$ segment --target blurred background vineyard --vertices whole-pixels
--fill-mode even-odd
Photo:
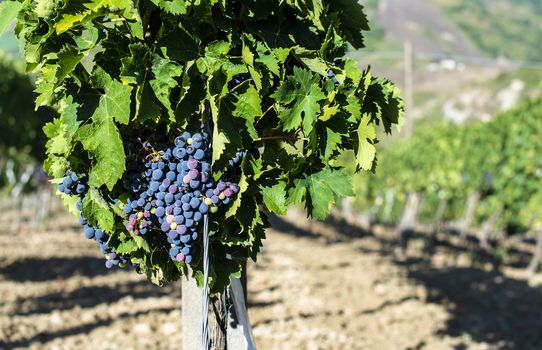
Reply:
[[[249,305],[257,343],[264,349],[541,349],[542,342],[540,314],[542,310],[540,262],[542,255],[542,23],[542,2],[535,0],[364,0],[372,29],[366,38],[366,49],[349,54],[380,76],[388,77],[401,87],[408,112],[401,133],[381,136],[376,172],[354,175],[355,197],[345,200],[324,224],[305,221],[302,212],[293,208],[285,220],[276,218],[260,264],[249,269]],[[0,307],[0,349],[98,348],[96,341],[115,348],[114,338],[129,348],[173,349],[179,340],[178,294],[173,288],[157,291],[143,281],[122,272],[108,274],[81,233],[71,240],[77,225],[63,212],[41,167],[45,137],[41,128],[56,112],[48,109],[34,110],[33,77],[27,77],[13,32],[0,37],[0,291],[11,295]],[[324,255],[336,264],[313,270],[313,262]],[[76,254],[61,257],[57,247],[69,242]],[[286,296],[293,290],[309,295],[303,304]],[[293,266],[277,285],[277,270],[286,268],[284,260]],[[366,275],[357,285],[350,276],[359,275],[360,266]],[[39,273],[21,263],[41,265]],[[299,270],[307,270],[308,278],[294,274]],[[153,322],[163,325],[157,328],[144,328]],[[137,341],[137,333],[151,343]],[[349,324],[344,323],[345,316],[352,316]],[[350,301],[364,299],[352,307]]]

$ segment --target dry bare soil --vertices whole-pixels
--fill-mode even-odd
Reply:
[[[528,286],[514,267],[498,270],[489,261],[482,261],[471,253],[440,246],[431,254],[422,254],[423,238],[412,241],[407,258],[396,258],[396,248],[389,230],[381,229],[371,234],[348,226],[323,224],[294,226],[285,221],[275,219],[275,229],[270,231],[259,262],[249,265],[249,312],[258,349],[542,349],[542,290]],[[103,349],[181,349],[180,285],[176,283],[159,289],[132,271],[107,271],[95,245],[69,224],[54,231],[26,230],[18,234],[0,232],[0,349]]]

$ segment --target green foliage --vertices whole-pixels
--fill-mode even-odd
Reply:
[[[116,251],[130,252],[133,262],[156,283],[178,279],[184,266],[168,258],[164,236],[154,232],[141,239],[124,231],[125,218],[117,205],[108,201],[108,193],[118,188],[126,163],[127,135],[134,130],[154,131],[154,137],[171,138],[179,130],[197,127],[202,123],[212,129],[212,172],[217,179],[226,173],[229,161],[239,149],[249,149],[251,156],[245,158],[237,179],[242,193],[230,206],[211,216],[212,246],[211,276],[215,290],[222,288],[230,275],[238,273],[243,260],[256,257],[264,237],[267,220],[263,208],[281,215],[291,203],[305,205],[309,215],[322,219],[341,197],[352,195],[350,180],[338,164],[337,157],[348,151],[356,152],[356,169],[373,169],[376,163],[376,128],[382,125],[387,133],[400,121],[404,107],[392,82],[372,77],[369,71],[360,71],[357,63],[345,57],[346,46],[363,47],[363,31],[369,29],[362,7],[354,0],[266,1],[183,0],[171,1],[90,0],[83,3],[42,0],[24,2],[17,18],[16,32],[23,45],[28,71],[39,72],[37,105],[56,105],[61,116],[44,128],[48,138],[46,168],[56,179],[65,175],[67,159],[76,173],[88,175],[91,188],[83,202],[83,211],[91,223],[97,223],[112,236],[108,245]],[[192,263],[195,278],[201,280],[201,262]],[[246,78],[235,84],[238,77]]]
[[[459,219],[463,213],[466,198],[473,192],[479,192],[482,197],[476,213],[479,221],[486,219],[501,206],[504,211],[500,222],[511,230],[528,227],[533,218],[542,218],[542,206],[540,190],[542,186],[542,159],[538,156],[542,150],[542,124],[539,119],[542,112],[542,99],[526,102],[511,111],[503,113],[490,122],[465,126],[446,124],[418,130],[412,138],[395,145],[383,153],[376,176],[362,175],[356,181],[358,186],[364,187],[372,197],[383,196],[387,188],[395,188],[401,200],[406,192],[420,192],[425,194],[424,200],[427,205],[429,219],[433,216],[440,197],[445,196],[449,202],[447,213],[447,219]]]
[[[33,84],[25,74],[22,66],[11,60],[0,50],[0,153],[5,155],[8,148],[21,150],[25,149],[28,153],[33,155],[38,161],[44,158],[45,135],[40,130],[43,123],[51,120],[55,114],[50,108],[41,108],[35,111],[31,102],[36,98],[33,92]]]

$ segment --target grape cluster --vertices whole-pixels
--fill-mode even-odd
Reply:
[[[79,195],[83,195],[87,191],[88,187],[87,183],[78,176],[75,172],[70,172],[67,176],[63,178],[62,182],[58,186],[59,191],[68,195],[72,195],[76,194]]]
[[[243,151],[238,151],[233,159],[229,160],[229,164],[232,168],[240,166],[243,158],[248,154],[248,150],[241,150]]]
[[[105,264],[107,268],[111,268],[115,265],[118,265],[123,268],[128,262],[126,258],[120,255],[118,255],[111,249],[107,246],[108,236],[102,229],[91,226],[84,217],[82,211],[82,199],[79,199],[76,205],[77,209],[79,212],[79,222],[83,227],[85,237],[96,241],[100,246],[101,254],[105,254],[107,259]],[[88,191],[88,185],[84,177],[78,175],[74,172],[68,172],[67,176],[63,178],[62,182],[58,186],[59,191],[68,195],[75,195],[82,196]]]
[[[106,255],[106,259],[105,266],[109,269],[110,269],[114,266],[118,266],[122,268],[124,268],[129,262],[129,260],[124,256],[111,251],[112,252],[107,253]]]
[[[145,235],[154,229],[162,231],[171,247],[169,251],[171,259],[190,264],[194,255],[195,243],[199,238],[198,229],[206,214],[217,211],[219,206],[228,204],[239,191],[239,187],[234,183],[222,181],[216,182],[211,174],[209,136],[205,131],[195,133],[185,132],[176,138],[173,144],[167,144],[155,149],[148,143],[143,144],[148,151],[141,159],[131,158],[127,165],[127,171],[124,178],[124,188],[131,193],[128,203],[123,208],[128,217],[126,229],[135,235]],[[231,164],[239,164],[243,156],[241,151]]]
[[[340,83],[335,75],[333,70],[331,69],[327,69],[327,71],[329,78],[326,78],[326,80],[331,79],[333,80],[335,88],[336,86],[337,88],[340,84]]]
[[[123,210],[126,215],[125,227],[132,235],[143,236],[158,233],[170,244],[169,255],[175,261],[192,263],[199,238],[199,230],[206,214],[216,212],[220,206],[229,204],[240,191],[239,186],[232,182],[221,180],[215,181],[211,173],[210,137],[205,131],[201,130],[194,133],[184,132],[172,142],[156,142],[156,148],[149,141],[143,142],[128,155],[126,169],[120,185],[106,196],[116,205],[123,204]],[[106,257],[106,268],[117,266],[123,267],[130,263],[127,256],[118,253],[106,245],[110,237],[99,227],[92,226],[82,213],[82,199],[89,188],[85,178],[70,170],[57,188],[63,193],[80,197],[77,206],[79,213],[79,222],[83,227],[85,236],[96,241],[100,246],[100,250]],[[231,168],[238,168],[248,151],[240,151],[228,162]]]

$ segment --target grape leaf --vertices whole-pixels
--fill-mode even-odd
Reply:
[[[312,131],[314,124],[321,109],[319,102],[326,97],[319,86],[320,80],[319,76],[301,68],[294,67],[294,75],[287,78],[287,79],[271,97],[275,99],[283,107],[279,109],[279,117],[282,121],[284,125],[284,130],[289,131],[303,125],[303,129],[307,135]]]
[[[58,65],[48,64],[41,68],[41,74],[39,78],[36,82],[36,87],[35,91],[38,95],[35,102],[37,109],[37,107],[49,105],[53,103],[56,84],[57,80],[56,76],[58,68]]]
[[[246,127],[248,132],[252,139],[256,139],[258,136],[257,131],[254,126],[255,118],[261,116],[263,113],[261,107],[261,101],[260,96],[256,89],[250,84],[248,88],[243,94],[241,94],[235,104],[235,109],[233,113],[235,116],[244,119],[246,122]]]
[[[0,36],[8,29],[10,24],[16,17],[22,7],[22,3],[15,1],[5,1],[0,4]]]
[[[333,170],[330,168],[325,168],[319,172],[309,175],[302,179],[296,179],[294,187],[290,189],[289,196],[290,196],[289,203],[302,203],[305,196],[306,206],[310,215],[317,219],[325,219],[327,214],[335,203],[342,198],[353,195],[352,187],[348,176],[343,170]]]
[[[135,242],[138,247],[149,253],[152,251],[150,246],[146,239],[140,236],[132,236],[132,238]]]
[[[150,84],[157,98],[166,108],[171,122],[175,122],[175,115],[171,105],[170,96],[171,92],[179,83],[174,79],[181,76],[183,72],[183,68],[182,67],[170,62],[169,59],[163,58],[157,55],[155,55],[153,62],[152,70],[156,79],[151,80]]]
[[[129,123],[130,113],[130,87],[112,79],[102,71],[98,70],[97,75],[98,84],[104,87],[105,93],[100,97],[99,104],[92,116],[92,123],[82,126],[77,132],[76,138],[82,143],[84,148],[92,155],[95,161],[89,176],[89,183],[97,188],[105,184],[110,190],[123,175],[125,168],[125,155],[122,141],[117,127],[115,121],[125,124]]]
[[[371,122],[371,118],[368,114],[364,114],[358,128],[357,135],[358,133],[358,148],[356,156],[357,165],[364,170],[372,170],[373,164],[376,154],[376,149],[373,143],[376,136],[376,132],[374,126]]]
[[[179,15],[184,14],[187,12],[186,4],[184,0],[151,0],[154,4],[164,9],[165,11],[175,15]]]
[[[100,193],[96,188],[91,187],[83,200],[82,211],[83,215],[87,220],[91,226],[100,227],[105,232],[112,232],[114,227],[114,217],[113,213],[110,209],[109,206]]]
[[[238,191],[237,197],[228,210],[225,215],[225,219],[235,215],[240,207],[243,195],[243,194],[248,188],[248,184],[247,179],[245,173],[243,173],[240,179],[238,184],[239,188],[239,193]]]
[[[266,187],[262,186],[261,191],[265,205],[270,211],[280,215],[285,215],[287,207],[286,202],[286,193],[285,188],[286,184],[284,182],[280,182],[275,185],[271,187]]]
[[[115,252],[118,254],[129,254],[138,250],[139,248],[135,241],[133,240],[128,240],[120,244],[115,248]]]

